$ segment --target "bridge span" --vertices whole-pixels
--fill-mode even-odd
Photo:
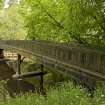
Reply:
[[[58,43],[46,41],[41,41],[37,40],[33,41],[29,40],[1,40],[0,43],[0,48],[4,49],[9,50],[23,56],[28,57],[36,61],[36,59],[38,63],[43,64],[43,65],[51,68],[55,70],[57,70],[62,73],[66,75],[73,76],[73,77],[79,75],[86,75],[87,77],[90,76],[93,78],[96,77],[96,78],[104,80],[105,78],[105,47],[103,46],[97,46],[99,47],[87,45],[74,44]]]

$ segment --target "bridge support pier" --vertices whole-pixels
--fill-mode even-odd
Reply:
[[[41,81],[40,79],[40,91],[43,96],[45,94],[44,89],[44,85],[43,74],[42,75],[41,73],[40,77]],[[41,64],[41,72],[43,73],[44,71],[44,66],[45,65]]]
[[[18,56],[17,61],[17,74],[20,75],[21,73],[21,55],[19,53],[18,55],[17,58]],[[17,81],[17,89],[20,94],[20,84],[21,78],[18,78]]]
[[[4,59],[4,54],[3,51],[5,50],[0,48],[0,59]]]
[[[22,55],[18,54],[18,60],[17,69],[17,73],[20,74],[21,74],[21,56]]]
[[[25,57],[21,58],[23,57],[19,54],[18,53],[17,60],[17,68],[16,75],[13,75],[13,78],[18,81],[17,82],[16,85],[17,83],[17,90],[19,94],[20,92],[21,88],[20,90],[21,86],[21,81],[22,81],[26,78],[30,78],[35,76],[39,76],[40,78],[40,85],[39,90],[40,94],[45,95],[44,84],[44,77],[43,79],[44,75],[44,74],[48,73],[44,71],[44,65],[42,64],[40,64],[40,71],[38,72],[39,71],[32,72],[22,73],[21,70],[21,64],[24,58]]]

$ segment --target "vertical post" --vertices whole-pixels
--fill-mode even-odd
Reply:
[[[21,74],[21,56],[22,55],[18,54],[18,64],[17,73],[20,74]]]
[[[5,50],[0,48],[0,59],[4,59],[4,55],[3,50]],[[3,95],[3,100],[5,103],[6,99],[6,96],[4,88],[4,86],[2,87]],[[2,62],[2,61],[1,60],[1,62]],[[4,85],[4,84],[3,83],[3,85]]]
[[[6,95],[4,87],[4,83],[2,88],[3,90],[2,89],[3,93],[3,100],[5,103],[6,99]],[[0,59],[4,59],[4,55],[3,50],[5,50],[0,48]]]
[[[44,91],[43,80],[43,75],[44,67],[42,63],[41,66],[41,70],[42,74],[41,74],[40,87],[40,91],[42,95],[44,95]]]
[[[0,47],[0,59],[3,59],[4,57],[4,55],[3,50],[5,49],[1,49]]]
[[[21,73],[21,56],[22,55],[18,54],[18,59],[17,72],[19,76]],[[20,94],[20,80],[22,79],[18,79],[17,82],[17,89]]]

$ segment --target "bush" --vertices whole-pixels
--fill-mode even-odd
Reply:
[[[20,95],[13,99],[8,100],[6,103],[0,104],[1,105],[94,105],[92,104],[91,103],[91,98],[88,97],[88,95],[85,90],[81,89],[82,88],[78,86],[74,87],[73,83],[63,83],[65,84],[60,84],[62,85],[55,88],[52,88],[47,91],[47,96],[44,96],[33,93],[29,93],[24,95]]]

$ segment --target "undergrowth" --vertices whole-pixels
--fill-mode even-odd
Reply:
[[[105,87],[99,88],[97,89],[93,98],[90,97],[88,92],[84,89],[79,86],[74,86],[73,83],[70,82],[66,83],[68,82],[64,83],[57,87],[49,89],[48,91],[47,89],[47,94],[48,95],[44,96],[34,93],[28,93],[24,95],[20,95],[15,98],[11,98],[5,102],[1,103],[0,104],[1,105],[105,105]]]

